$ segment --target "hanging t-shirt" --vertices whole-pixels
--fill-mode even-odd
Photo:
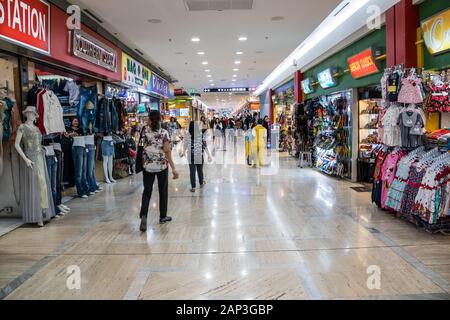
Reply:
[[[392,73],[394,74],[389,75],[388,80],[388,97],[390,102],[396,102],[398,101],[398,97],[400,81],[400,75],[396,72]]]
[[[74,82],[76,81],[68,81],[65,86],[64,89],[64,91],[69,93],[69,104],[71,105],[75,104],[79,101],[80,91],[79,86]]]

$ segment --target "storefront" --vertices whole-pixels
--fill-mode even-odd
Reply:
[[[298,146],[299,150],[312,150],[314,165],[324,173],[356,181],[370,181],[370,174],[364,176],[360,173],[373,172],[378,145],[378,118],[371,110],[378,108],[381,96],[380,83],[385,64],[386,33],[384,27],[371,33],[317,65],[303,73],[302,89],[305,95],[305,110],[301,112],[308,120],[298,134],[305,145]]]
[[[447,126],[450,110],[450,58],[448,37],[443,36],[450,34],[450,8],[448,3],[437,1],[426,1],[419,5],[420,24],[421,28],[417,31],[418,38],[415,43],[407,43],[407,48],[414,48],[417,44],[417,64],[410,60],[406,69],[403,61],[397,60],[397,64],[389,65],[384,74],[382,84],[382,105],[387,108],[383,111],[383,146],[377,157],[372,196],[372,200],[376,205],[390,213],[424,228],[431,232],[450,231],[450,213],[447,206],[448,201],[450,157],[449,149],[450,131]]]
[[[127,115],[127,111],[136,109],[140,97],[130,93],[127,86],[122,85],[122,53],[120,49],[83,24],[80,30],[68,30],[66,23],[68,16],[64,11],[43,1],[23,1],[37,16],[37,26],[33,15],[23,15],[22,19],[33,18],[31,22],[20,21],[24,28],[14,30],[6,22],[0,29],[0,98],[2,131],[0,155],[0,210],[8,216],[23,217],[23,222],[43,224],[58,214],[62,215],[67,209],[64,204],[67,196],[92,197],[99,191],[99,181],[112,182],[116,179],[128,175],[124,165],[128,166],[129,154],[126,139],[122,132],[134,124]],[[36,160],[42,165],[40,184],[26,184],[22,178],[30,172],[14,147],[18,127],[26,118],[21,111],[28,107],[36,107],[37,126],[29,125],[23,129],[42,134],[45,153]],[[38,201],[39,190],[46,190],[47,201]],[[33,207],[22,207],[20,203],[35,203]],[[85,172],[86,179],[76,180],[83,175],[78,168]],[[78,167],[79,160],[86,163],[86,167]],[[22,134],[22,143],[28,138],[27,134]],[[77,147],[85,152],[76,153]],[[30,26],[29,33],[25,26]]]

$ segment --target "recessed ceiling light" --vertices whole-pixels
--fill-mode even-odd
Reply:
[[[210,79],[209,82],[214,82],[214,80]]]
[[[234,78],[238,77],[236,76],[238,75],[233,75]]]
[[[237,79],[232,79],[233,82],[237,81],[235,80]]]
[[[240,51],[239,51],[235,53],[238,55],[242,55],[244,53]]]
[[[193,42],[200,42],[200,38],[196,37],[194,37],[190,40]]]
[[[209,62],[206,61],[202,62],[202,65],[208,65],[208,63]]]
[[[239,70],[240,69],[237,68],[233,69],[234,72],[238,72]]]
[[[210,86],[215,86],[215,84],[210,84]]]
[[[249,39],[247,37],[243,36],[239,38],[239,41],[246,41]]]
[[[235,64],[241,64],[241,61],[235,61]]]
[[[196,53],[199,55],[205,55],[205,52],[199,51],[201,52]]]
[[[158,19],[148,19],[148,22],[151,23],[157,24],[162,22],[162,20]]]
[[[210,72],[210,69],[206,69],[205,72],[208,73]]]
[[[211,75],[207,75],[208,79],[209,78],[213,77]]]

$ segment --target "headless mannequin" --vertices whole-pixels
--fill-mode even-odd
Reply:
[[[113,160],[114,156],[110,156],[110,155],[107,156],[103,155],[103,166],[105,178],[105,181],[107,184],[116,183],[116,180],[114,180],[113,175]],[[105,143],[108,143],[113,144],[113,140],[112,136],[105,136],[103,139]]]

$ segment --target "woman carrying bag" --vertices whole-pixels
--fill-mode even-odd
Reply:
[[[211,162],[212,161],[212,157],[207,147],[205,137],[201,130],[199,123],[191,121],[189,125],[189,129],[184,141],[184,149],[187,156],[188,161],[190,169],[191,190],[190,190],[193,194],[196,189],[196,174],[198,174],[200,186],[200,189],[204,187],[206,183],[203,170],[204,164],[204,152],[206,151],[208,157],[208,161]]]
[[[174,180],[179,178],[179,174],[176,170],[172,157],[168,132],[161,128],[161,116],[159,111],[151,111],[149,115],[148,126],[144,127],[141,132],[139,144],[136,168],[138,172],[143,171],[144,190],[142,198],[142,202],[140,215],[141,221],[140,229],[143,233],[147,231],[147,217],[155,179],[157,179],[158,183],[160,206],[160,224],[164,224],[173,220],[167,215],[168,203],[168,186],[169,164],[171,168]]]

